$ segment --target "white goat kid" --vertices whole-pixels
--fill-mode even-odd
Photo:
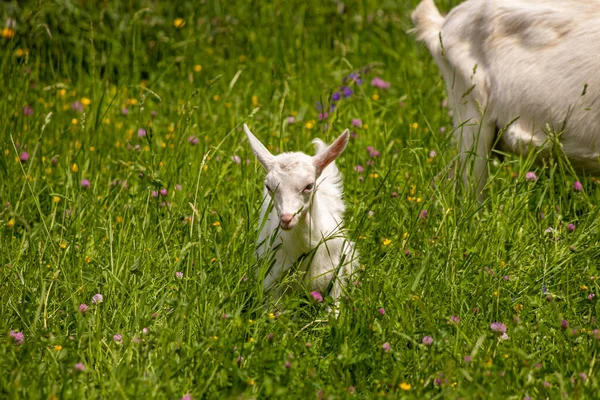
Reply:
[[[299,270],[305,272],[304,281],[308,289],[325,294],[331,283],[331,296],[335,299],[339,298],[345,280],[355,268],[358,262],[358,255],[352,242],[346,237],[342,228],[342,219],[345,208],[343,197],[342,177],[334,161],[343,151],[348,143],[349,134],[347,129],[329,146],[319,139],[312,140],[317,148],[316,155],[312,157],[300,152],[290,152],[273,156],[250,131],[246,125],[243,125],[253,151],[267,172],[265,179],[264,198],[262,206],[260,222],[262,226],[257,243],[257,258],[272,254],[274,258],[274,264],[264,279],[264,290],[274,289],[274,300],[278,300],[285,291],[277,283],[285,272],[298,262]]]
[[[425,42],[445,80],[457,134],[463,167],[469,153],[475,152],[474,178],[480,196],[485,185],[487,170],[487,158],[496,139],[499,150],[521,155],[537,148],[545,149],[540,153],[545,156],[550,143],[548,132],[561,133],[559,140],[563,151],[576,171],[600,174],[600,2],[595,0],[468,0],[456,7],[445,17],[441,16],[432,0],[423,0],[411,15],[417,38]],[[499,138],[495,137],[499,130],[504,130]],[[469,182],[463,171],[464,182]]]

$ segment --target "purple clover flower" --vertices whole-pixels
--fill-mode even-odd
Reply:
[[[22,163],[27,162],[29,158],[29,154],[27,152],[23,151],[20,155],[20,157],[19,158]]]
[[[312,293],[311,291],[311,295],[315,301],[319,303],[323,302],[323,298],[320,292],[318,291],[313,291]]]
[[[362,127],[363,125],[363,123],[361,119],[355,118],[356,119],[352,119],[352,126],[355,127]]]
[[[390,88],[391,84],[378,77],[376,77],[371,81],[371,85],[374,87],[382,89],[386,89]]]
[[[433,344],[434,340],[431,336],[424,336],[422,339],[422,343],[427,346],[431,346]]]
[[[538,177],[537,176],[534,172],[530,171],[531,172],[527,172],[525,176],[525,180],[528,182],[533,182],[537,181]]]
[[[129,110],[127,108],[123,107],[121,110],[121,113],[126,116],[129,114]]]
[[[94,305],[99,304],[103,302],[103,295],[98,293],[93,296],[91,302]]]
[[[382,316],[386,315],[384,314],[386,313],[384,308],[383,307],[379,307],[381,308],[378,308],[378,310],[381,315]]]
[[[147,136],[147,133],[145,129],[143,128],[139,128],[137,132],[137,136],[141,138]]]
[[[568,231],[571,232],[575,231],[576,230],[576,226],[574,224],[570,223],[568,226]]]
[[[198,138],[194,136],[189,136],[187,140],[190,144],[190,145],[194,146],[198,144],[199,140]]]
[[[27,105],[25,105],[23,110],[23,114],[27,116],[33,115],[34,111],[34,110],[31,106]]]
[[[84,314],[88,311],[89,307],[87,304],[83,303],[79,305],[79,312],[83,314]]]
[[[583,186],[582,186],[581,182],[577,181],[573,183],[573,189],[575,192],[579,192],[583,190]]]
[[[177,271],[175,274],[177,279],[183,279],[183,272]]]
[[[15,345],[19,345],[23,344],[25,337],[24,339],[24,335],[22,332],[10,330],[10,337],[12,337],[14,339]]]
[[[80,363],[76,363],[74,367],[76,371],[78,371],[83,372],[85,369],[85,365],[83,363],[79,362]]]
[[[113,340],[118,343],[121,343],[123,339],[122,335],[120,334],[116,334],[113,336]]]
[[[499,333],[505,334],[507,329],[505,324],[504,324],[500,322],[493,322],[490,326],[491,330],[492,330]]]
[[[90,181],[86,179],[83,179],[80,184],[81,184],[81,186],[85,189],[86,189],[90,187]]]
[[[76,112],[78,113],[82,113],[83,111],[83,104],[78,101],[76,101],[71,104],[71,109]]]
[[[382,346],[382,348],[384,351],[385,352],[389,352],[391,350],[391,346],[389,342],[385,342]]]
[[[372,147],[373,146],[367,146],[366,150],[368,151],[370,157],[373,158],[378,157],[380,156],[380,152]]]

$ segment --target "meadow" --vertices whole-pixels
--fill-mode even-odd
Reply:
[[[534,156],[492,159],[486,199],[480,202],[450,179],[430,183],[457,158],[444,83],[427,50],[410,35],[410,13],[418,1],[303,1],[203,0],[194,2],[29,0],[0,3],[0,132],[0,392],[2,398],[309,398],[483,398],[490,399],[595,398],[600,388],[595,362],[600,345],[598,320],[599,180],[574,175],[557,146],[544,164],[534,164]],[[344,290],[338,319],[326,311],[333,299],[316,302],[308,289],[287,298],[281,311],[268,309],[254,254],[264,173],[252,153],[241,127],[244,122],[273,151],[312,151],[312,137],[331,141],[348,127],[353,137],[337,163],[344,176],[347,230],[361,254],[360,267]],[[459,1],[436,2],[446,12]]]

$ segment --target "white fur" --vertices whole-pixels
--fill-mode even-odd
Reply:
[[[476,153],[473,176],[480,194],[485,184],[487,171],[487,158],[492,149],[498,131],[506,128],[498,143],[500,149],[517,154],[525,154],[532,149],[549,146],[548,129],[557,134],[565,128],[559,139],[564,152],[576,170],[600,174],[600,138],[600,1],[594,0],[469,0],[456,7],[444,18],[440,15],[432,0],[423,0],[411,15],[417,38],[425,42],[441,71],[445,81],[455,124],[457,131],[462,162],[471,151]],[[587,93],[583,96],[584,84],[588,84]]]
[[[314,158],[301,152],[285,153],[273,156],[244,125],[245,130],[255,154],[266,170],[264,197],[259,224],[263,224],[259,234],[256,253],[258,258],[270,255],[274,257],[274,265],[264,279],[264,290],[274,289],[274,296],[276,301],[285,291],[277,284],[283,274],[298,261],[301,256],[306,255],[299,268],[304,273],[304,283],[309,290],[321,292],[325,296],[330,282],[334,279],[331,294],[334,299],[338,299],[346,279],[358,265],[358,254],[352,242],[346,236],[342,226],[342,220],[345,209],[343,198],[342,176],[333,160],[345,149],[349,135],[347,129],[330,147],[317,138],[313,141],[318,149]],[[281,216],[286,215],[294,215],[289,226],[283,222]],[[303,188],[314,182],[314,188],[306,193]],[[272,194],[267,190],[267,186],[273,189]]]

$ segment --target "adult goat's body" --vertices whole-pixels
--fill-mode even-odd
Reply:
[[[425,42],[441,71],[445,81],[455,124],[463,163],[470,152],[475,152],[474,177],[480,193],[485,183],[487,170],[487,158],[497,138],[500,150],[521,154],[548,144],[548,132],[561,133],[559,139],[562,149],[576,170],[600,174],[600,2],[589,0],[469,0],[456,7],[444,18],[440,15],[432,0],[423,0],[412,15],[417,38]]]
[[[358,255],[353,244],[345,235],[342,225],[342,220],[345,209],[343,197],[342,177],[334,161],[344,149],[348,140],[347,130],[330,146],[317,139],[313,141],[317,147],[317,154],[313,157],[300,153],[285,153],[275,156],[271,155],[245,126],[246,132],[256,155],[267,171],[260,222],[262,226],[257,243],[257,257],[261,258],[267,255],[273,255],[273,264],[264,280],[265,290],[274,289],[275,300],[282,295],[284,289],[276,284],[291,267],[296,264],[298,269],[304,273],[304,283],[308,289],[326,294],[327,289],[331,287],[331,295],[335,300],[340,297],[342,285],[358,264]]]

